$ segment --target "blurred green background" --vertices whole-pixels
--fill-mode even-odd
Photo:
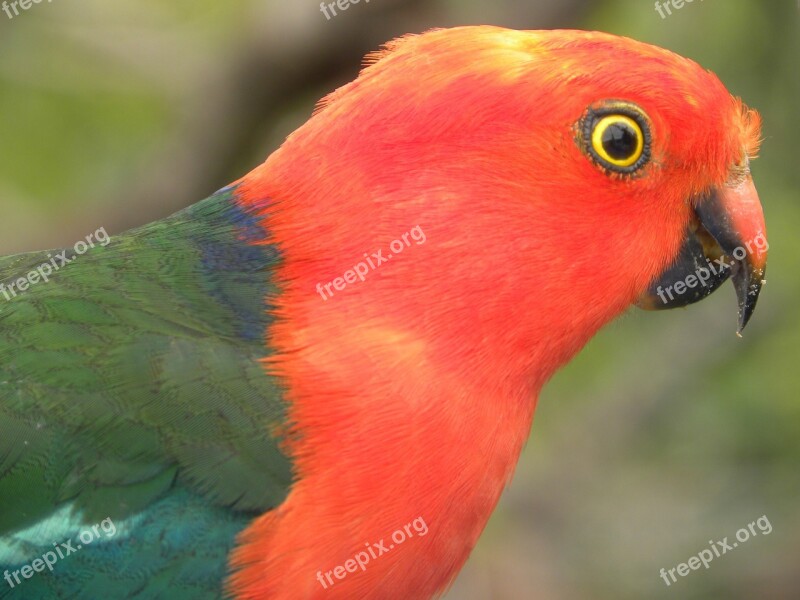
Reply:
[[[371,0],[326,21],[316,0],[208,1],[56,1],[38,4],[10,20],[0,11],[0,254],[71,244],[103,225],[111,234],[165,216],[211,193],[256,165],[311,114],[316,99],[356,75],[363,55],[391,37],[436,26],[492,24],[524,29],[561,27],[604,30],[660,45],[692,58],[718,74],[731,91],[762,112],[765,143],[752,171],[766,212],[770,246],[768,282],[743,340],[735,337],[736,304],[731,286],[688,309],[658,313],[633,311],[606,329],[547,387],[540,400],[532,436],[513,483],[447,599],[800,598],[800,313],[796,308],[800,294],[798,178],[800,4],[794,0],[696,0],[662,19],[650,0],[506,0]],[[732,543],[736,531],[765,514],[773,527],[668,587],[658,575],[727,536]]]

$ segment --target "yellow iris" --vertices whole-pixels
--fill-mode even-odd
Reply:
[[[635,120],[625,115],[614,114],[605,116],[598,120],[594,127],[591,138],[592,148],[603,161],[618,167],[628,167],[636,163],[642,155],[644,148],[644,136],[641,128]]]

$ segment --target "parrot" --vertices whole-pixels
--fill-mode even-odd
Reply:
[[[136,229],[51,251],[27,252],[0,260],[0,598],[368,600],[431,599],[446,593],[475,546],[511,477],[529,435],[539,391],[603,326],[631,308],[670,309],[698,302],[731,278],[738,302],[738,334],[748,324],[763,285],[768,249],[764,216],[749,166],[760,145],[761,118],[707,69],[668,50],[614,34],[577,30],[518,30],[484,25],[435,29],[398,38],[368,56],[359,75],[321,100],[312,115],[255,169],[196,204]]]

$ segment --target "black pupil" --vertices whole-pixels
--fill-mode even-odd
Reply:
[[[619,122],[610,125],[605,129],[602,135],[602,146],[610,157],[614,159],[621,160],[628,159],[635,153],[637,146],[637,138],[636,133],[627,123]]]

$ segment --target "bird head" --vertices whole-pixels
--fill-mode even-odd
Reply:
[[[749,167],[759,143],[760,116],[730,94],[714,74],[670,51],[610,34],[579,31],[515,31],[492,27],[461,27],[401,38],[372,56],[359,77],[326,97],[312,118],[241,185],[245,195],[276,200],[268,225],[287,256],[286,284],[299,290],[295,300],[321,319],[346,316],[391,320],[406,329],[433,326],[449,346],[446,354],[463,367],[468,358],[503,357],[498,369],[536,370],[544,379],[578,350],[605,323],[632,305],[653,309],[681,306],[700,300],[732,276],[739,299],[739,329],[743,328],[753,311],[763,281],[767,252],[764,219]],[[416,225],[425,231],[426,244],[395,257],[372,276],[323,303],[313,290],[318,282],[331,281],[372,250],[383,247]]]

